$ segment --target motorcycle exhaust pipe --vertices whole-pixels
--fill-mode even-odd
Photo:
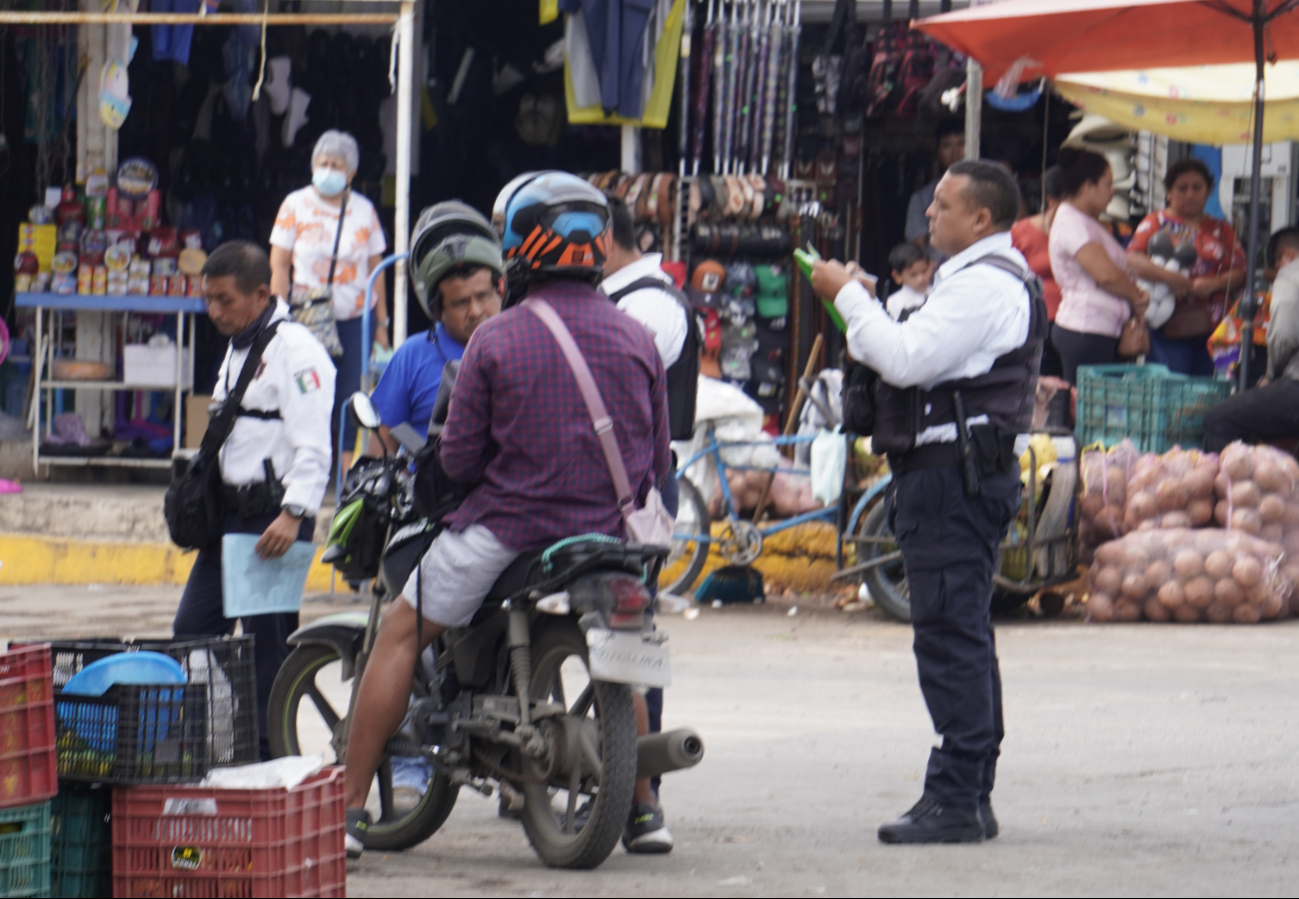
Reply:
[[[683,728],[665,732],[638,737],[638,779],[658,777],[666,773],[695,766],[702,760],[704,753],[704,744],[697,732],[689,728]]]

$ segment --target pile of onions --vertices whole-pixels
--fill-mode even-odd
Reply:
[[[1124,530],[1194,528],[1209,526],[1213,520],[1215,495],[1215,479],[1219,470],[1218,456],[1197,451],[1175,448],[1159,456],[1148,454],[1137,460],[1128,484]]]
[[[1091,592],[1086,605],[1090,621],[1127,621],[1253,623],[1287,615],[1292,584],[1282,571],[1283,547],[1239,530],[1144,529],[1098,547],[1089,575]]]
[[[1139,455],[1130,440],[1125,440],[1108,451],[1090,450],[1083,453],[1080,471],[1083,487],[1080,503],[1079,536],[1081,557],[1084,562],[1090,562],[1097,547],[1126,533],[1123,526],[1127,499],[1128,478]]]

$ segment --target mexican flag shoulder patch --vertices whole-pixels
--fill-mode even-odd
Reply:
[[[298,372],[294,374],[294,380],[301,394],[307,394],[321,388],[321,380],[315,369],[311,368]]]

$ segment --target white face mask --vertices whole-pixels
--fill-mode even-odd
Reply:
[[[338,196],[347,186],[347,179],[345,174],[335,169],[322,167],[313,169],[312,183],[321,194],[328,197]]]

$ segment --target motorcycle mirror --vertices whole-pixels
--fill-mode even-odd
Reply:
[[[369,430],[377,429],[381,423],[380,417],[369,396],[361,391],[357,391],[350,399],[351,408],[361,426]]]

